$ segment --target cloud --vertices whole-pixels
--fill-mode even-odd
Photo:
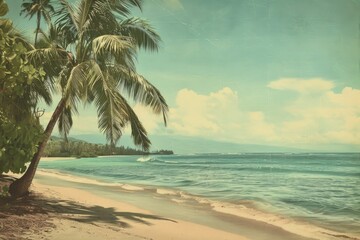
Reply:
[[[319,78],[307,79],[287,78],[283,78],[278,80],[270,82],[267,86],[270,88],[280,90],[290,90],[302,93],[317,93],[330,90],[334,88],[334,83],[330,81]]]
[[[320,85],[323,87],[321,92],[318,88],[319,93],[311,95],[300,94],[296,100],[288,103],[284,111],[292,116],[292,120],[285,121],[277,123],[278,127],[277,135],[279,136],[281,142],[296,143],[312,143],[316,144],[321,143],[330,143],[351,144],[360,145],[360,90],[354,89],[346,86],[339,94],[331,90],[332,82],[324,80],[322,80]],[[309,80],[303,80],[300,82],[311,81]]]
[[[150,108],[139,104],[137,104],[133,108],[139,119],[149,134],[151,134],[158,130],[160,125],[162,124],[162,117],[153,113]],[[126,132],[130,132],[130,128],[129,130],[128,128]]]
[[[229,113],[228,108],[233,107],[233,104],[237,102],[237,95],[228,88],[224,88],[218,92],[212,93],[208,96],[199,94],[189,89],[183,89],[178,92],[176,99],[176,103],[177,107],[170,109],[169,120],[169,128],[176,132],[181,132],[187,135],[209,135],[223,131],[223,126],[219,125],[220,121],[219,116],[226,118]]]
[[[285,91],[292,91],[296,89],[300,93],[295,100],[285,103],[285,108],[279,110],[283,118],[275,118],[271,111],[266,112],[246,110],[241,106],[247,106],[241,100],[236,92],[227,87],[208,94],[201,94],[189,89],[181,89],[176,96],[176,106],[170,109],[169,130],[172,134],[195,136],[241,143],[251,143],[296,146],[300,145],[333,144],[351,144],[360,145],[360,90],[347,87],[337,94],[332,90],[334,86],[331,81],[320,79],[293,79],[289,81],[281,79],[269,84]],[[276,105],[268,108],[278,110]],[[308,95],[309,92],[315,93],[316,90],[317,94]],[[279,111],[274,111],[274,114],[279,114]],[[291,82],[291,86],[286,85]]]
[[[176,106],[170,109],[169,129],[172,133],[191,136],[198,136],[210,138],[214,140],[218,140],[240,142],[244,142],[250,139],[264,142],[264,138],[269,140],[274,138],[274,127],[270,124],[266,122],[263,112],[250,112],[242,111],[239,107],[239,98],[237,92],[227,87],[214,92],[204,95],[188,89],[183,89],[178,92],[176,99]]]
[[[184,8],[180,0],[163,0],[163,3],[172,10],[180,10],[184,9]]]

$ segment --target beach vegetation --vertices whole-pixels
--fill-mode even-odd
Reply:
[[[32,64],[43,67],[46,74],[47,84],[52,84],[54,92],[58,94],[60,98],[44,131],[42,138],[27,170],[23,176],[11,184],[9,190],[13,197],[19,197],[27,193],[46,145],[56,124],[62,136],[66,139],[72,126],[72,116],[78,113],[77,109],[80,104],[94,104],[97,109],[99,129],[105,134],[110,146],[114,147],[122,135],[125,127],[130,126],[134,144],[141,147],[144,151],[148,151],[151,144],[146,131],[127,99],[134,103],[139,103],[149,107],[157,114],[161,114],[166,125],[168,105],[158,89],[136,70],[135,61],[137,54],[140,49],[155,51],[159,50],[160,37],[146,20],[130,16],[132,6],[142,10],[142,0],[105,0],[101,1],[89,0],[80,0],[73,3],[63,0],[59,0],[47,32],[37,29],[39,33],[36,48],[28,52],[28,56]]]
[[[49,157],[93,157],[109,155],[147,155],[151,154],[168,155],[175,154],[170,150],[162,150],[154,151],[150,152],[123,146],[112,147],[108,144],[101,144],[91,143],[73,138],[69,138],[68,141],[65,141],[61,138],[54,136],[52,136],[47,145],[42,156]]]
[[[43,84],[45,77],[45,72],[42,67],[36,67],[30,63],[26,53],[33,48],[14,28],[10,19],[2,18],[0,20],[0,127],[0,174],[6,172],[21,173],[25,172],[26,168],[25,164],[30,161],[31,157],[37,150],[37,143],[41,141],[43,129],[35,115],[36,110],[36,106],[35,102],[40,98],[47,102],[51,101],[49,89]],[[7,5],[4,1],[0,1],[0,15],[4,16],[8,11]]]
[[[36,48],[37,44],[38,35],[41,30],[41,23],[42,19],[46,19],[44,20],[49,24],[51,24],[51,14],[55,12],[53,5],[51,4],[51,0],[27,0],[29,1],[24,1],[22,5],[20,6],[22,7],[21,14],[25,14],[25,17],[31,18],[36,15],[36,25],[35,36],[34,45]]]

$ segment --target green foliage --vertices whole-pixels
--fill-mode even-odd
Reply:
[[[1,145],[0,154],[0,173],[11,171],[15,173],[23,173],[26,169],[25,163],[31,160],[32,155],[36,152],[36,145],[41,137],[41,128],[39,124],[35,120],[30,118],[22,120],[17,121],[6,116],[11,114],[4,114],[4,112],[0,110],[0,147]]]
[[[15,173],[22,173],[26,170],[25,163],[29,161],[36,150],[36,145],[40,139],[42,130],[40,125],[32,112],[32,108],[34,108],[34,99],[31,94],[34,90],[34,86],[44,79],[45,73],[42,68],[36,69],[29,62],[26,56],[27,49],[23,43],[23,40],[19,39],[14,35],[11,21],[7,19],[0,19],[0,137],[0,173],[11,171]],[[1,8],[0,13],[4,13]]]
[[[144,155],[150,153],[139,150],[133,149],[128,147],[126,148],[122,146],[118,147],[112,147],[109,145],[96,144],[90,143],[83,141],[74,140],[66,142],[61,139],[57,139],[53,137],[48,143],[46,147],[43,155],[49,157],[94,157],[104,155]]]
[[[104,155],[138,155],[157,154],[170,155],[174,152],[170,150],[162,150],[150,153],[136,149],[131,148],[122,146],[116,147],[111,147],[110,145],[96,144],[90,143],[72,138],[67,142],[60,138],[53,136],[48,143],[46,147],[43,155],[47,157],[94,157]]]

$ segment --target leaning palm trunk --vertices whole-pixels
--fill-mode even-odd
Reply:
[[[17,198],[23,196],[27,194],[31,184],[36,172],[37,167],[46,145],[50,137],[56,123],[59,117],[65,106],[65,101],[63,98],[58,104],[44,132],[43,140],[39,144],[37,152],[35,153],[27,170],[25,174],[20,178],[13,182],[10,186],[9,191],[12,197]]]
[[[10,192],[13,197],[18,197],[27,193],[35,174],[41,156],[55,126],[58,121],[59,132],[66,138],[72,125],[72,114],[77,112],[78,103],[88,104],[92,103],[97,107],[98,126],[113,147],[121,137],[124,128],[130,124],[134,144],[142,147],[145,152],[149,150],[151,143],[141,122],[123,95],[125,93],[136,102],[152,108],[154,113],[163,115],[164,123],[166,123],[168,107],[165,100],[157,88],[136,72],[134,60],[138,49],[142,48],[154,51],[158,49],[160,38],[146,21],[136,18],[127,18],[130,6],[141,8],[141,0],[79,0],[79,4],[74,6],[70,4],[65,0],[60,0],[60,9],[57,13],[58,18],[54,26],[49,25],[49,36],[39,31],[39,37],[36,41],[37,47],[28,53],[29,58],[36,65],[43,66],[47,72],[49,79],[54,80],[62,95],[62,99],[58,104],[44,133],[44,137],[25,174],[10,186]]]

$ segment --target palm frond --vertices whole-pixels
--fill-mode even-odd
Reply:
[[[98,33],[103,32],[103,29],[107,29],[109,30],[114,27],[116,23],[116,19],[111,11],[111,5],[108,0],[97,1],[95,0],[81,0],[75,15],[78,23],[79,29],[80,34],[82,35],[86,33]],[[107,33],[111,33],[108,30]]]
[[[57,26],[50,24],[47,32],[44,32],[41,28],[39,31],[39,37],[37,45],[38,48],[48,48],[53,47],[62,49],[65,51],[68,45],[72,43],[74,41],[71,39],[66,38],[70,36],[65,33]]]
[[[29,61],[35,66],[39,66],[43,67],[48,77],[53,78],[57,76],[58,76],[62,69],[62,66],[64,66],[68,63],[69,59],[69,57],[68,52],[61,48],[51,46],[47,48],[35,49],[32,50],[27,53]]]
[[[99,82],[103,82],[105,77],[100,67],[96,61],[91,60],[86,62],[87,82],[86,87],[85,85],[84,91],[82,95],[82,99],[85,104],[93,102],[94,98],[93,89],[95,85]]]
[[[67,100],[66,106],[67,105],[73,107],[71,108],[76,108],[77,104],[82,97],[86,84],[87,86],[88,80],[88,65],[86,62],[79,64],[72,68],[69,77],[68,77],[65,85],[62,90],[63,98]]]
[[[135,145],[141,146],[142,147],[144,151],[149,151],[151,144],[151,142],[147,135],[147,131],[146,130],[138,118],[136,114],[124,98],[121,97],[121,94],[120,96],[122,100],[124,105],[126,105],[128,114],[131,127],[131,134]]]
[[[95,38],[92,42],[92,49],[95,56],[95,57],[100,56],[108,55],[111,56],[123,55],[123,52],[134,47],[133,42],[132,44],[131,38],[117,35],[102,35],[102,36]]]
[[[42,13],[42,15],[44,18],[47,24],[50,25],[51,23],[51,13],[50,13],[47,11],[44,10],[40,13]]]
[[[57,18],[55,22],[55,25],[59,28],[63,35],[66,35],[66,39],[72,40],[74,43],[76,39],[78,34],[79,28],[76,18],[76,8],[70,4],[69,4],[67,0],[58,0],[59,4],[56,11],[55,10],[54,16]]]
[[[32,98],[37,100],[38,98],[42,98],[47,105],[51,105],[52,101],[52,97],[51,93],[53,89],[53,84],[51,80],[47,78],[43,80],[36,79],[32,82],[31,86]]]
[[[109,3],[111,3],[112,10],[119,14],[123,16],[127,16],[131,11],[131,8],[134,7],[138,8],[138,9],[142,10],[142,0],[109,0]]]
[[[78,30],[81,35],[84,31],[84,27],[85,29],[87,25],[88,26],[94,16],[94,11],[92,11],[94,7],[95,6],[96,6],[95,2],[97,2],[94,0],[81,0],[77,10],[74,15],[78,25]],[[95,9],[99,11],[102,9]],[[101,2],[103,1],[98,1]]]
[[[61,48],[53,47],[52,46],[48,48],[34,49],[28,52],[27,54],[31,62],[36,66],[40,65],[44,63],[49,62],[55,64],[59,64],[66,63],[68,60],[68,55],[67,51]]]
[[[97,107],[98,116],[99,120],[98,124],[99,128],[106,136],[108,141],[114,146],[122,135],[122,129],[130,122],[135,145],[141,145],[143,149],[148,150],[150,146],[150,140],[149,140],[145,129],[130,106],[117,90],[116,85],[116,81],[106,70],[100,75],[101,70],[99,66],[97,68],[98,76],[93,79],[92,87],[91,89],[94,94],[94,100]]]
[[[136,44],[139,48],[144,48],[145,50],[158,51],[161,40],[160,36],[158,35],[148,22],[140,18],[139,18],[133,17],[135,18],[129,18],[124,20],[119,23],[119,33],[124,36],[128,36],[132,38],[132,39]]]
[[[125,126],[127,121],[127,115],[126,108],[123,106],[121,101],[119,101],[118,96],[114,90],[115,88],[111,87],[112,83],[111,83],[109,78],[103,78],[95,83],[93,87],[95,105],[97,106],[98,120],[99,118],[98,125],[99,129],[105,134],[107,139],[113,147],[115,146],[117,141],[119,140],[122,135],[122,130]]]
[[[29,19],[30,19],[36,14],[37,10],[39,4],[35,2],[31,1],[27,2],[22,3],[21,7],[22,9],[20,13],[20,15],[25,14],[25,17],[29,17]]]
[[[66,142],[67,142],[67,138],[71,128],[73,124],[72,117],[72,110],[70,106],[68,106],[64,108],[64,109],[60,114],[58,122],[58,129],[60,134],[62,135]]]
[[[125,67],[132,71],[136,71],[136,64],[137,56],[137,52],[135,48],[127,48],[129,49],[125,49],[119,54],[118,54],[109,60],[107,65],[120,65]]]
[[[44,8],[51,14],[55,13],[55,9],[52,5],[52,4],[51,0],[45,0],[44,3]]]
[[[120,88],[126,91],[134,100],[152,108],[153,112],[157,114],[162,114],[165,126],[167,122],[167,114],[169,110],[168,106],[165,99],[161,94],[160,91],[147,80],[142,76],[120,65],[115,65],[113,66],[109,66],[108,69],[109,73],[116,79],[118,83]]]

